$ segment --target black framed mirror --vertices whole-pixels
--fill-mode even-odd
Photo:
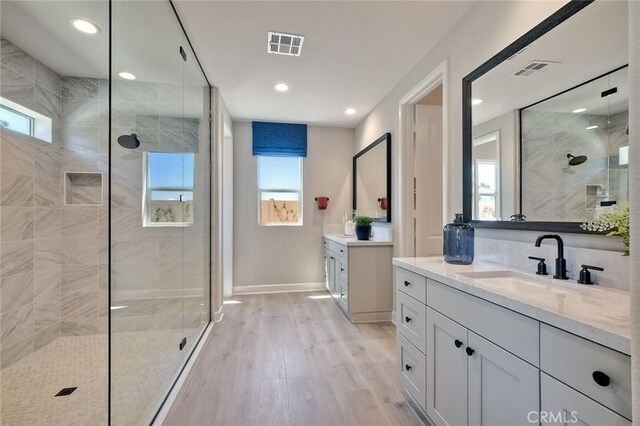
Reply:
[[[579,225],[591,219],[598,208],[625,202],[628,196],[628,136],[626,132],[628,121],[628,19],[627,2],[570,1],[563,7],[466,76],[463,80],[463,217],[475,227],[562,232],[584,232]]]
[[[391,133],[386,133],[359,152],[353,158],[352,173],[352,202],[353,210],[357,210],[358,214],[373,217],[376,222],[391,222],[392,200],[391,169],[391,157],[392,153],[391,140]]]

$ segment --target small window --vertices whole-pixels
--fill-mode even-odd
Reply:
[[[29,136],[33,136],[34,124],[34,119],[5,105],[0,104],[0,127],[6,128]]]
[[[187,226],[193,223],[193,205],[195,186],[195,153],[175,153],[149,152],[145,153],[146,163],[145,189],[144,194],[145,216],[145,226]]]
[[[477,160],[475,166],[475,172],[476,176],[475,181],[477,184],[475,190],[476,219],[480,220],[497,220],[499,208],[498,202],[499,198],[498,187],[498,166],[496,161],[490,160]]]
[[[259,223],[263,225],[302,225],[302,157],[280,157],[258,156],[258,211]]]

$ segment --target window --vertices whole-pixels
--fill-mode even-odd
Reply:
[[[177,153],[149,152],[145,153],[146,165],[144,200],[145,214],[144,212],[145,226],[186,226],[193,223],[193,204],[195,185],[195,153]]]
[[[476,160],[475,169],[475,183],[476,181],[475,196],[476,216],[477,220],[497,220],[499,208],[498,201],[498,166],[496,161],[492,160]]]
[[[26,135],[33,136],[34,119],[5,105],[0,104],[0,127],[6,128]]]
[[[258,213],[259,223],[263,225],[302,225],[302,157],[282,157],[258,156]]]
[[[5,128],[51,143],[52,141],[52,119],[29,109],[21,105],[4,98],[0,97],[0,128]]]

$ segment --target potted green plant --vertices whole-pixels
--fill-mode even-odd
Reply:
[[[357,216],[354,218],[355,224],[355,229],[356,235],[358,240],[369,240],[370,238],[373,218],[365,216]]]
[[[581,229],[596,232],[608,232],[606,236],[620,236],[625,248],[624,256],[629,256],[630,252],[630,230],[629,226],[630,222],[629,205],[625,203],[621,205],[615,205],[598,209],[593,220],[581,225]]]

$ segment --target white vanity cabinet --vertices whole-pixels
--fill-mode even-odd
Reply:
[[[397,333],[401,385],[433,424],[450,426],[479,425],[579,424],[594,425],[630,425],[631,405],[630,357],[621,353],[448,285],[421,274],[396,266],[395,271]]]
[[[342,243],[339,238],[333,239],[323,238],[325,270],[325,286],[338,305],[354,323],[361,322],[390,321],[393,306],[392,247],[391,243],[377,242],[358,242],[353,239],[344,238]]]

